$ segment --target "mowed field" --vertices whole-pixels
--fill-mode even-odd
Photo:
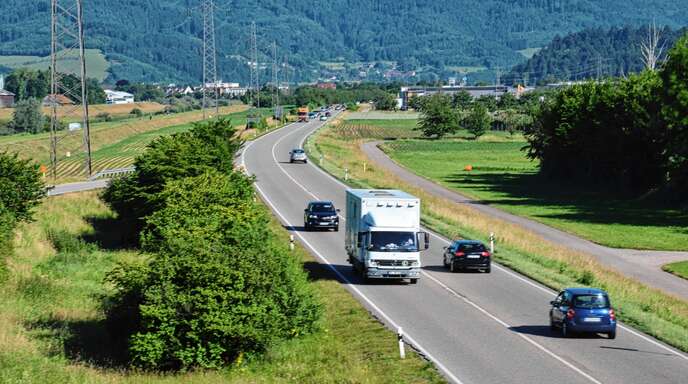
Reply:
[[[571,182],[546,180],[538,175],[538,164],[526,158],[523,148],[527,143],[523,141],[509,142],[495,142],[487,136],[478,141],[456,139],[439,141],[415,140],[384,144],[384,149],[393,159],[416,173],[433,180],[447,187],[512,213],[533,219],[610,247],[659,250],[688,250],[688,212],[679,208],[668,207],[657,202],[641,200],[634,196],[622,196],[615,190]],[[469,165],[474,169],[469,172],[464,169]]]
[[[86,49],[85,53],[87,73],[87,77],[94,78],[100,82],[104,81],[108,74],[107,72],[110,67],[110,64],[103,53],[97,49]],[[27,68],[35,70],[47,70],[50,66],[50,56],[43,57],[35,56],[0,56],[0,65],[15,69],[16,68]],[[58,67],[64,72],[74,74],[79,73],[80,69],[77,55],[71,53],[67,55],[60,53],[58,54],[63,58],[58,61]]]
[[[339,282],[334,274],[314,260],[305,250],[298,246],[291,254],[301,260],[324,307],[324,314],[319,332],[275,345],[263,355],[245,356],[219,370],[198,370],[186,372],[148,372],[126,368],[126,341],[114,338],[108,331],[102,306],[103,297],[112,293],[114,288],[104,282],[107,275],[120,262],[143,262],[148,256],[122,244],[120,226],[113,213],[98,198],[98,192],[86,192],[46,199],[37,211],[36,221],[19,227],[15,253],[8,258],[10,277],[0,288],[0,383],[144,384],[279,383],[444,383],[432,365],[409,350],[404,360],[398,357],[398,346],[396,336],[370,315]],[[269,225],[287,248],[289,233],[275,220]]]
[[[92,125],[91,138],[94,172],[104,169],[129,165],[137,153],[134,148],[141,149],[154,138],[166,132],[172,133],[189,128],[193,122],[202,120],[203,116],[202,111],[194,111],[177,114],[148,116],[140,118],[131,118],[119,121],[96,123]],[[33,160],[48,167],[50,160],[50,143],[48,134],[9,136],[0,138],[0,151],[17,152],[21,157]],[[83,161],[81,132],[77,131],[62,138],[59,145],[58,182],[65,182],[83,179],[84,176],[81,169]],[[247,106],[239,105],[221,108],[221,115],[231,115],[237,125],[245,124]],[[117,144],[126,140],[130,148],[126,155],[113,155],[125,144]],[[101,154],[100,150],[110,147]],[[163,129],[169,131],[155,132]]]
[[[116,118],[131,116],[131,111],[136,108],[140,110],[145,114],[158,112],[164,110],[165,106],[161,104],[153,102],[139,102],[132,104],[122,104],[118,105],[98,104],[89,106],[89,111],[91,118],[95,118],[99,113],[106,113]],[[77,106],[66,107],[60,106],[58,109],[58,115],[68,121],[79,121],[81,118],[81,109]],[[4,108],[0,110],[0,121],[8,121],[12,120],[14,112],[14,108]],[[51,108],[43,106],[42,111],[44,115],[48,116],[52,113]]]

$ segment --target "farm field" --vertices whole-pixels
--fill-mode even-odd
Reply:
[[[37,383],[108,384],[121,383],[142,384],[209,383],[440,383],[444,382],[432,365],[409,351],[405,360],[399,359],[396,335],[389,331],[369,314],[336,279],[334,275],[314,260],[309,253],[299,247],[291,254],[300,259],[310,276],[310,280],[324,305],[324,315],[320,332],[275,345],[262,356],[248,356],[244,359],[232,362],[229,367],[215,371],[201,370],[177,373],[150,373],[125,368],[123,342],[112,339],[105,324],[100,298],[112,292],[103,280],[118,262],[143,261],[147,256],[122,245],[117,222],[112,213],[98,198],[97,192],[87,192],[47,199],[39,209],[35,221],[20,227],[16,243],[16,252],[10,258],[11,277],[0,289],[0,382],[30,384]],[[274,220],[270,228],[288,245],[288,233]]]
[[[394,160],[417,173],[474,198],[521,216],[528,217],[610,247],[623,248],[665,250],[688,250],[688,212],[666,207],[656,203],[639,200],[634,196],[621,196],[615,191],[574,183],[555,182],[541,178],[537,173],[537,164],[527,159],[521,148],[526,145],[526,141],[509,143],[492,142],[484,136],[480,141],[454,140],[432,141],[404,141],[384,144],[384,149]],[[468,164],[474,168],[470,173],[463,170]]]
[[[192,128],[193,123],[185,123],[187,124],[174,125],[134,134],[119,141],[103,147],[93,152],[92,157],[93,161],[92,165],[94,173],[106,169],[120,168],[131,166],[134,162],[135,158],[145,150],[146,146],[156,138],[160,136],[173,134],[186,131]],[[64,179],[72,177],[79,177],[82,168],[84,156],[80,154],[58,164],[57,179]],[[234,126],[238,128],[245,125],[248,111],[240,111],[225,116],[231,119]],[[266,113],[267,109],[262,112]]]
[[[103,148],[119,142],[132,136],[169,127],[187,124],[203,119],[202,111],[193,111],[176,114],[149,116],[110,122],[93,123],[91,131],[92,152],[96,152]],[[36,135],[29,135],[9,136],[0,138],[0,151],[16,152],[23,158],[31,159],[41,164],[49,165],[50,154],[49,134],[38,134]],[[82,141],[81,132],[76,132],[63,138],[60,143],[59,160],[65,164],[80,160],[79,154]],[[248,106],[240,105],[220,108],[222,116],[246,111]],[[71,152],[75,156],[66,157],[66,152]],[[236,116],[237,120],[244,116],[245,114]],[[72,180],[59,180],[63,181],[74,181]],[[73,176],[78,178],[79,174]],[[57,167],[64,167],[64,164]]]
[[[139,102],[132,104],[111,105],[105,104],[89,105],[91,118],[95,118],[99,113],[107,113],[114,117],[130,117],[132,109],[139,108],[144,114],[157,112],[165,110],[165,106],[161,104],[153,102]],[[65,122],[81,120],[81,114],[79,109],[76,114],[73,107],[58,107],[58,115],[65,118]],[[14,108],[4,108],[0,110],[0,121],[9,121],[13,118]],[[43,107],[42,111],[44,115],[49,116],[51,112],[50,107]]]
[[[94,78],[101,82],[105,80],[108,74],[107,72],[110,67],[110,64],[103,53],[97,49],[85,49],[86,61],[87,77]],[[50,65],[50,56],[43,57],[35,56],[0,56],[0,64],[13,69],[22,67],[37,70],[47,70]],[[68,73],[78,73],[79,69],[77,55],[68,55],[63,57],[58,64],[58,68],[62,68]]]

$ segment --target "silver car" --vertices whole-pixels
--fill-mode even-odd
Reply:
[[[290,163],[299,162],[307,163],[308,161],[305,151],[302,149],[293,149],[290,153]]]

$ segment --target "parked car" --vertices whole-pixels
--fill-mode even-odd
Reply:
[[[320,121],[327,121],[328,119],[329,118],[325,115],[321,115],[320,117]]]
[[[305,151],[302,149],[293,149],[290,153],[290,163],[299,162],[307,163],[308,161]]]
[[[456,272],[460,270],[471,269],[481,270],[487,273],[491,273],[491,254],[482,242],[471,240],[456,240],[449,246],[445,248],[443,260],[444,266],[450,269],[451,272]]]
[[[550,302],[551,308],[549,313],[550,321],[550,326],[552,330],[560,329],[564,337],[569,337],[573,333],[578,332],[607,334],[609,339],[615,339],[617,322],[615,313],[612,307],[607,293],[601,289],[583,288],[567,288],[559,293],[556,299]]]
[[[304,227],[306,231],[308,231],[319,228],[334,229],[335,232],[339,230],[339,209],[335,209],[334,204],[330,201],[311,201],[304,211]]]

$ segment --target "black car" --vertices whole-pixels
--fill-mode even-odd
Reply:
[[[466,269],[472,269],[481,270],[487,273],[491,272],[491,254],[482,242],[470,240],[455,240],[450,246],[445,248],[443,259],[444,266],[449,268],[453,272]]]
[[[339,217],[338,215],[339,209],[335,209],[333,203],[329,201],[314,201],[309,203],[307,208],[304,211],[304,227],[306,231],[320,228],[333,229],[337,232],[339,229]]]

